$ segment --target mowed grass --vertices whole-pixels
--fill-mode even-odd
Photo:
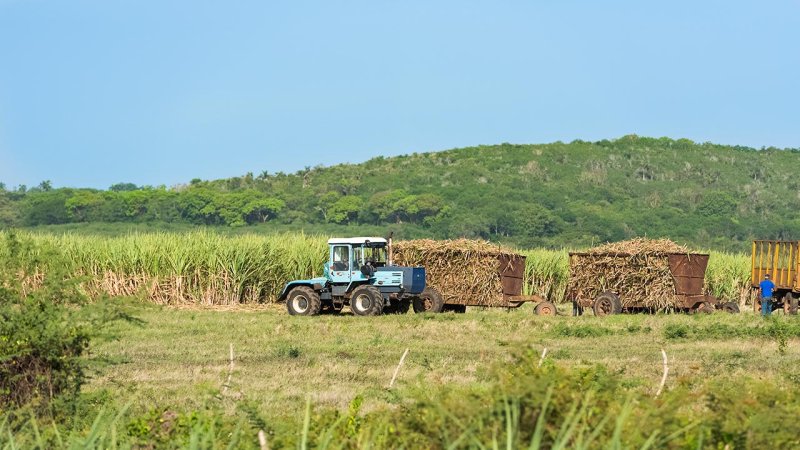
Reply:
[[[392,406],[412,392],[458,388],[480,390],[491,386],[495,366],[510,362],[514,353],[548,351],[545,363],[569,366],[590,366],[601,364],[624,377],[631,389],[654,395],[663,371],[661,349],[667,350],[670,371],[665,388],[699,389],[708,384],[746,378],[779,384],[800,381],[800,350],[796,336],[800,321],[792,317],[777,317],[772,322],[748,312],[737,315],[622,315],[611,317],[534,317],[529,305],[518,310],[469,310],[466,314],[396,315],[364,318],[347,314],[292,318],[280,306],[240,309],[179,309],[149,306],[140,308],[135,314],[146,322],[143,326],[127,324],[119,328],[119,340],[94,345],[93,354],[118,362],[102,369],[85,390],[92,393],[106,389],[122,402],[132,402],[134,409],[173,408],[184,410],[200,408],[211,398],[224,399],[231,411],[241,402],[252,402],[266,418],[302,417],[308,398],[314,406],[345,410],[357,395],[364,397],[363,412]],[[721,324],[738,329],[762,328],[776,323],[792,327],[785,345],[763,333],[749,338],[727,338],[716,335],[677,338],[667,330],[679,326],[702,330]],[[387,388],[404,349],[410,350],[393,389]],[[230,385],[224,386],[229,375],[229,344],[235,353]]]

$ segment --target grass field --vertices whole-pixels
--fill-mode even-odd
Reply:
[[[777,379],[795,369],[800,374],[800,347],[788,345],[783,355],[778,353],[778,341],[747,337],[726,339],[716,336],[681,339],[667,337],[665,330],[672,325],[704,326],[723,324],[743,329],[761,325],[761,318],[748,313],[737,315],[621,315],[613,317],[541,317],[532,315],[528,308],[517,310],[480,310],[463,314],[383,316],[368,319],[350,315],[327,315],[311,318],[289,316],[278,306],[255,309],[211,310],[146,308],[137,315],[146,321],[146,326],[124,325],[120,340],[96,347],[97,355],[124,360],[93,381],[92,388],[132,386],[141,405],[163,402],[195,406],[195,400],[221,387],[227,375],[229,364],[229,343],[234,347],[233,387],[245,397],[257,400],[268,411],[301,411],[309,394],[314,403],[343,408],[356,396],[384,391],[405,348],[411,349],[397,383],[400,391],[419,382],[429,385],[472,384],[484,382],[482,372],[494,363],[509,358],[512,350],[531,349],[540,352],[547,347],[549,359],[568,366],[602,363],[613,371],[624,374],[638,389],[654,392],[662,375],[662,347],[670,357],[671,373],[666,388],[691,378],[762,376]],[[378,396],[368,407],[385,406]]]
[[[800,322],[791,316],[765,320],[751,313],[702,315],[623,315],[611,317],[534,317],[528,308],[517,310],[471,310],[464,314],[383,316],[368,318],[346,315],[290,318],[279,306],[226,309],[174,309],[146,306],[136,313],[146,324],[122,326],[118,340],[95,345],[94,355],[117,362],[101,370],[86,389],[87,393],[111,393],[116,402],[130,402],[133,411],[189,411],[208,408],[209,402],[234,419],[243,409],[260,417],[278,440],[295,438],[302,427],[308,400],[313,411],[338,411],[345,414],[359,398],[359,415],[380,414],[401,408],[406,402],[428,396],[433,398],[455,390],[467,396],[497,388],[498,367],[514,365],[518,354],[529,353],[534,363],[546,347],[545,365],[578,370],[601,366],[620,381],[622,392],[650,399],[654,396],[663,373],[662,348],[669,354],[669,372],[664,391],[685,399],[687,408],[705,410],[708,390],[731,385],[743,399],[755,398],[749,387],[767,386],[771,389],[795,391],[794,384],[800,381]],[[404,349],[410,350],[393,389],[387,388]],[[744,433],[752,424],[744,422],[730,426]],[[229,345],[233,344],[233,368],[230,372]],[[570,391],[568,395],[579,397],[583,393]]]

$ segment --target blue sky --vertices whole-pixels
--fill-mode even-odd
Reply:
[[[32,186],[47,178],[55,185],[106,188],[116,182],[172,186],[195,178],[212,179],[266,171],[292,172],[307,166],[363,161],[372,157],[505,142],[528,143],[613,138],[632,133],[754,146],[800,147],[800,0],[768,1],[453,1],[278,1],[0,0],[0,183]]]

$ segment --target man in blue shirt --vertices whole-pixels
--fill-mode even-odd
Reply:
[[[775,287],[774,283],[770,279],[769,274],[765,274],[764,279],[759,285],[761,292],[761,312],[762,316],[770,316],[772,309],[772,299],[773,291]]]

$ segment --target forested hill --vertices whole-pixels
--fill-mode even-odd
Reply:
[[[478,237],[525,246],[577,246],[638,236],[664,237],[704,247],[743,249],[751,238],[800,238],[800,149],[755,149],[679,140],[627,136],[616,140],[528,145],[501,144],[385,158],[378,157],[361,164],[310,167],[293,174],[267,173],[213,181],[192,180],[189,184],[167,188],[139,187],[129,183],[114,185],[108,190],[52,188],[47,181],[35,188],[0,188],[0,223],[4,226],[33,226],[49,224],[92,222],[167,222],[234,227],[264,224],[256,229],[372,230],[379,226],[394,230],[403,237]]]

